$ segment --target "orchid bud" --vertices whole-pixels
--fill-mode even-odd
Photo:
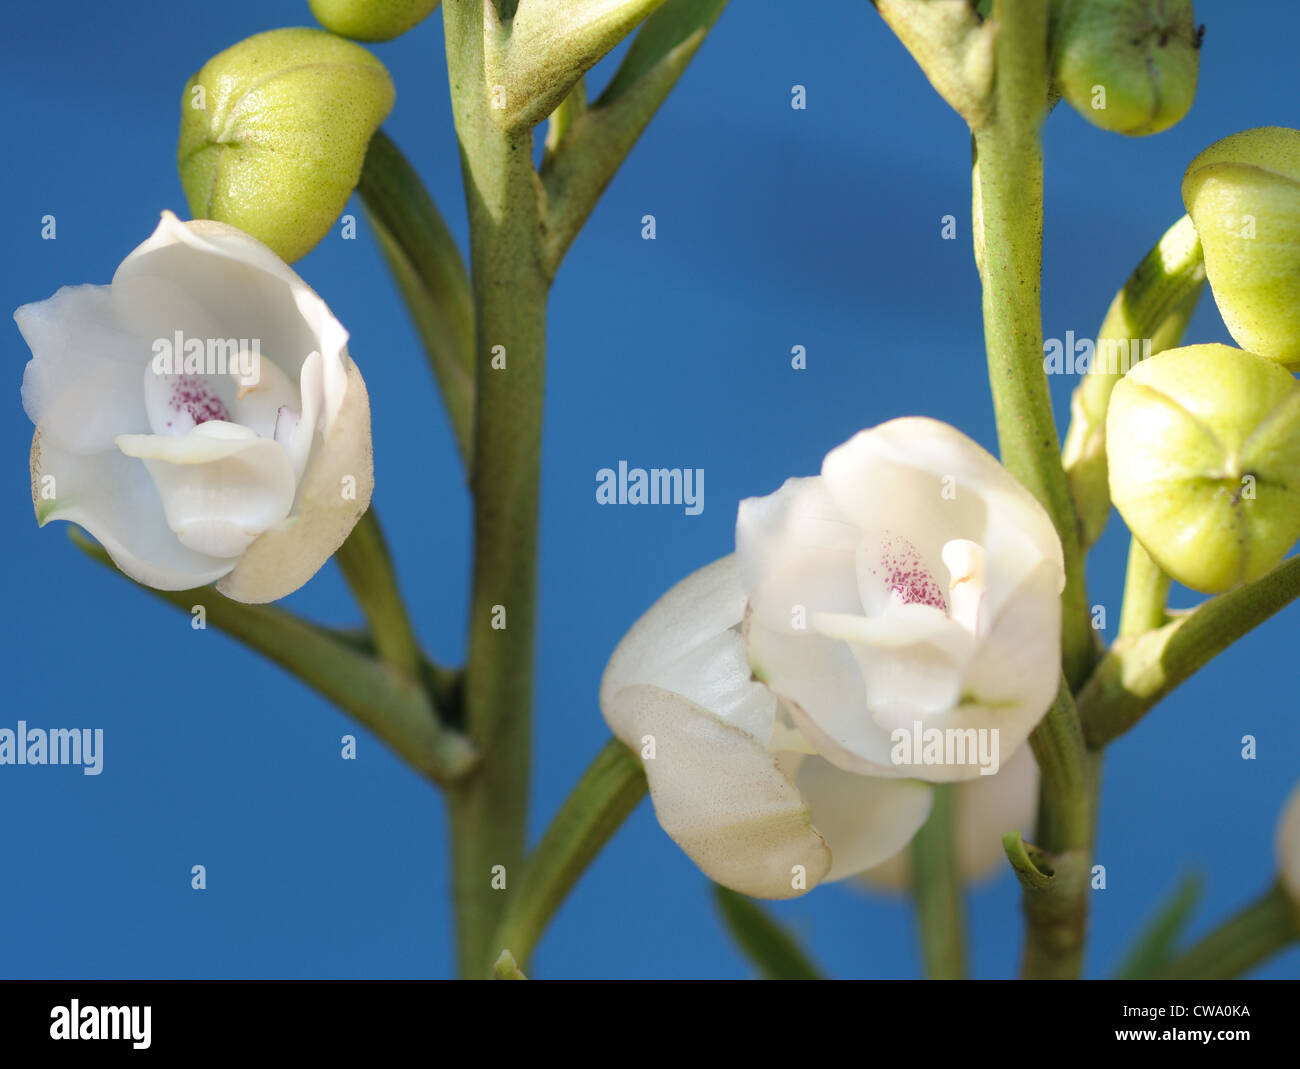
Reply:
[[[1192,0],[1173,0],[1155,5],[1145,0],[1062,0],[1054,12],[1054,67],[1058,89],[1076,111],[1097,127],[1132,136],[1156,134],[1176,124],[1189,110],[1196,92],[1201,35],[1195,25]]]
[[[1183,178],[1182,195],[1202,242],[1208,279],[1225,325],[1240,346],[1300,370],[1300,219],[1300,131],[1277,126],[1245,130],[1215,143],[1194,159]]]
[[[1169,350],[1141,363],[1115,386],[1108,413],[1106,437],[1112,499],[1134,535],[1168,575],[1192,589],[1213,594],[1261,577],[1280,561],[1300,533],[1300,384],[1276,363],[1249,352],[1216,343]]]
[[[309,0],[312,13],[325,28],[344,37],[371,42],[389,41],[407,32],[430,15],[437,8],[439,0]]]
[[[232,224],[266,244],[288,263],[300,259],[320,241],[339,216],[358,181],[370,138],[393,106],[395,91],[385,67],[365,49],[319,29],[289,28],[255,35],[214,56],[188,83],[184,94],[178,152],[180,176],[193,216]]]

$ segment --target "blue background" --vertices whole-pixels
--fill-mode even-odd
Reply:
[[[969,138],[865,0],[800,6],[774,0],[735,0],[610,188],[562,269],[552,297],[545,443],[533,839],[608,735],[594,700],[604,661],[629,624],[671,583],[731,549],[736,502],[818,469],[823,454],[859,429],[902,414],[931,414],[995,446],[969,231]],[[449,974],[453,958],[443,806],[438,794],[363,732],[357,761],[340,760],[340,736],[360,729],[310,691],[215,630],[192,631],[188,618],[79,554],[57,524],[39,532],[28,503],[28,426],[17,393],[28,351],[14,325],[0,327],[8,400],[0,406],[2,725],[103,727],[105,771],[0,766],[0,974],[23,977],[399,977]],[[167,207],[188,216],[173,163],[181,87],[207,58],[243,37],[284,24],[312,24],[305,2],[140,0],[116,6],[86,1],[11,6],[0,43],[0,91],[8,118],[0,183],[0,304],[10,309],[73,282],[104,282]],[[1300,610],[1290,609],[1214,663],[1111,750],[1097,848],[1109,885],[1095,896],[1088,974],[1101,976],[1186,869],[1204,871],[1209,889],[1192,927],[1199,934],[1253,898],[1272,878],[1276,813],[1300,771],[1293,660]],[[1263,3],[1197,5],[1208,26],[1199,98],[1188,120],[1159,137],[1133,140],[1097,131],[1063,105],[1048,122],[1044,334],[1092,336],[1116,287],[1180,212],[1181,173],[1197,151],[1238,128],[1300,124],[1300,86],[1292,76],[1300,9]],[[450,434],[411,328],[363,222],[358,241],[329,237],[297,267],[346,324],[372,396],[378,478],[376,500],[424,641],[444,663],[462,656],[470,513]],[[705,879],[660,830],[644,802],[565,904],[533,962],[538,976],[739,977],[749,971],[715,919]],[[440,18],[377,50],[399,87],[388,129],[417,165],[464,247],[464,203],[448,100]],[[920,968],[908,906],[837,885],[776,908],[833,975],[912,977]],[[705,468],[705,513],[597,506],[594,472],[618,462]],[[1018,889],[1007,872],[972,896],[973,961],[978,976],[1010,975],[1019,955]],[[286,604],[315,619],[347,625],[360,619],[333,564]],[[1090,561],[1094,598],[1117,623],[1126,537],[1116,519]],[[1192,341],[1229,340],[1207,295],[1187,336]],[[1051,385],[1062,428],[1074,380],[1058,375]],[[1300,973],[1295,948],[1259,971],[1273,977]],[[1242,734],[1258,736],[1258,760],[1240,759]],[[208,890],[190,890],[191,865],[206,865]],[[40,240],[43,214],[57,216],[57,241]],[[657,241],[640,239],[643,214],[657,216]],[[807,111],[791,110],[792,85],[807,86]],[[943,215],[957,217],[958,240],[940,240]],[[794,344],[807,347],[807,371],[790,370]]]

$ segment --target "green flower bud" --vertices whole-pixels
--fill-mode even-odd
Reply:
[[[1195,26],[1192,0],[1167,0],[1158,4],[1145,0],[1060,0],[1053,12],[1053,56],[1057,87],[1075,110],[1095,126],[1132,136],[1155,134],[1175,125],[1191,108],[1197,85],[1201,33]]]
[[[257,34],[216,55],[186,84],[178,149],[179,172],[193,217],[215,219],[235,226],[267,244],[288,263],[300,259],[318,243],[339,216],[358,181],[371,136],[392,108],[396,91],[384,66],[365,49],[319,29],[291,28]]]
[[[1116,385],[1110,402],[1106,429],[1110,487],[1113,501],[1133,533],[1167,574],[1192,589],[1213,594],[1259,578],[1277,564],[1300,535],[1300,383],[1272,360],[1218,343],[1171,349],[1139,364]]]
[[[437,8],[439,0],[309,0],[311,11],[323,27],[337,34],[357,40],[380,42],[391,40],[405,33],[426,18]]]
[[[1184,176],[1182,195],[1202,242],[1208,279],[1225,325],[1238,344],[1295,370],[1300,369],[1300,131],[1278,127],[1266,127],[1243,131],[1215,143],[1195,158]]]

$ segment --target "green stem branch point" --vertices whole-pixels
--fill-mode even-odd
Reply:
[[[544,259],[548,276],[553,278],[565,254],[595,206],[597,200],[702,43],[728,0],[667,0],[643,24],[606,89],[588,110],[573,118],[562,139],[544,161],[540,174],[546,196]]]
[[[343,709],[395,751],[406,762],[433,781],[448,787],[469,774],[478,756],[464,735],[441,724],[426,694],[415,679],[396,672],[320,628],[273,606],[244,604],[227,599],[211,588],[174,592],[140,588],[188,613],[198,604],[204,607],[206,624],[225,632],[281,666]],[[90,557],[117,571],[104,550],[73,528],[71,538]]]
[[[1292,557],[1259,580],[1213,598],[1158,629],[1117,640],[1078,696],[1079,711],[1088,743],[1094,748],[1103,746],[1131,728],[1166,695],[1237,640],[1300,597],[1300,557]]]

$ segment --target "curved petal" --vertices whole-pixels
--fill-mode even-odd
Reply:
[[[131,333],[120,322],[108,287],[85,285],[60,288],[49,300],[23,305],[13,315],[33,355],[23,372],[22,397],[24,409],[50,446],[74,453],[95,453],[110,448],[117,433],[148,430],[141,385],[141,370],[148,366],[151,355],[150,343]]]
[[[792,636],[771,630],[751,616],[746,636],[750,662],[756,676],[786,701],[785,705],[800,731],[827,760],[849,772],[896,778],[913,774],[901,772],[890,761],[891,744],[888,733],[879,726],[869,712],[862,674],[847,644],[810,631]]]
[[[934,792],[929,785],[911,779],[887,779],[848,773],[817,756],[800,759],[794,778],[795,785],[808,803],[813,825],[825,840],[832,854],[832,866],[825,879],[831,881],[853,876],[896,855],[905,848],[929,816]]]
[[[157,490],[143,463],[114,450],[95,454],[73,454],[46,443],[39,429],[33,437],[31,464],[33,502],[40,526],[57,519],[77,523],[95,537],[125,574],[140,583],[162,590],[186,590],[208,585],[230,572],[237,562],[198,553],[182,545],[168,525]]]
[[[602,709],[610,725],[620,724],[619,738],[632,739],[638,753],[644,752],[643,737],[653,737],[654,758],[642,758],[656,815],[664,830],[710,878],[741,893],[764,898],[792,898],[819,884],[831,867],[831,854],[821,836],[810,823],[808,806],[800,793],[778,768],[775,758],[745,732],[724,723],[685,698],[654,686],[633,684],[602,697]]]
[[[670,588],[636,622],[619,643],[608,661],[600,686],[600,703],[604,708],[615,691],[635,683],[659,683],[664,671],[701,645],[739,624],[744,616],[745,598],[740,586],[736,556],[728,555],[696,571]],[[616,726],[611,724],[616,734],[623,737]]]
[[[121,435],[116,441],[124,455],[142,459],[159,492],[168,524],[182,543],[197,552],[219,557],[238,557],[257,537],[289,515],[294,500],[295,484],[292,467],[283,447],[243,426],[215,420],[206,422],[181,435]]]
[[[256,604],[276,600],[298,589],[313,576],[345,540],[368,507],[374,483],[368,395],[358,368],[345,354],[340,358],[325,357],[323,364],[324,405],[319,425],[323,427],[298,488],[292,515],[255,539],[234,570],[217,585],[221,593],[235,600]]]
[[[885,617],[871,618],[827,614],[814,617],[815,630],[829,638],[844,641],[860,668],[865,689],[866,705],[876,724],[890,732],[899,726],[910,730],[913,721],[952,709],[961,698],[963,676],[976,646],[974,637],[954,621],[926,604],[899,605]]]
[[[887,503],[890,531],[913,542],[919,551],[932,557],[947,540],[969,540],[985,548],[988,564],[986,611],[995,615],[1008,595],[1041,560],[1055,561],[1064,588],[1063,552],[1057,534],[1045,510],[990,453],[953,427],[929,418],[913,417],[893,420],[861,433],[828,454],[822,468],[829,496],[857,523],[867,530],[881,525],[882,503]]]
[[[166,211],[154,233],[125,259],[113,277],[113,290],[126,322],[145,337],[171,337],[176,329],[200,337],[258,339],[263,357],[274,361],[296,382],[303,360],[315,350],[327,359],[345,354],[348,335],[314,291],[268,247],[234,227],[205,219],[184,223]]]
[[[769,496],[742,500],[737,513],[736,541],[741,583],[755,617],[772,630],[798,632],[805,617],[814,612],[862,613],[855,580],[860,533],[826,495],[820,477],[788,479],[779,490]]]
[[[1061,610],[1057,567],[1054,561],[1043,561],[1005,601],[1004,607],[992,622],[968,668],[963,684],[964,702],[971,707],[984,707],[987,715],[976,717],[964,707],[958,714],[963,726],[999,726],[1002,760],[1006,761],[1051,706],[1060,684]]]

